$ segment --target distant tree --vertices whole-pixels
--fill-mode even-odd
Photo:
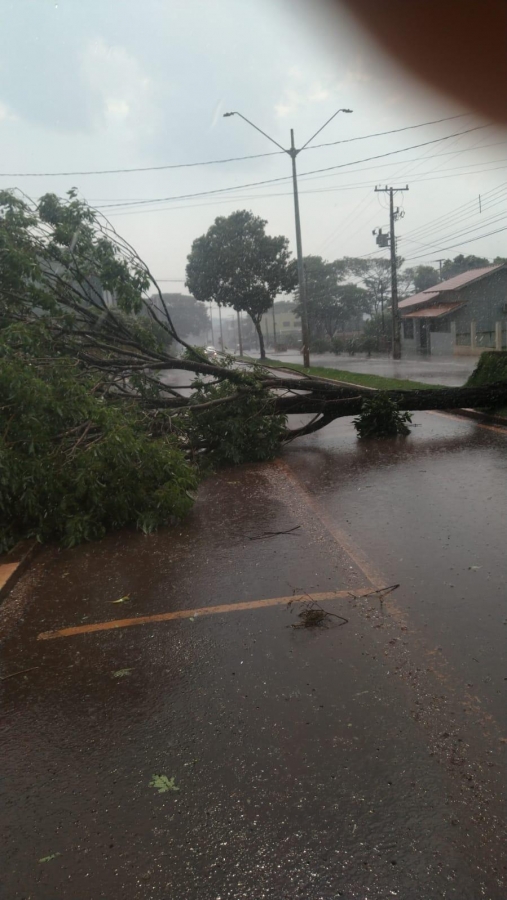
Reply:
[[[446,280],[473,269],[490,266],[491,262],[488,258],[471,255],[465,256],[461,254],[452,259],[448,259],[443,262],[442,269],[442,280]]]
[[[433,267],[428,265],[420,265],[413,268],[406,268],[401,273],[404,279],[407,293],[416,293],[424,291],[437,284],[440,280],[439,272]]]
[[[306,256],[304,262],[310,335],[313,340],[323,337],[332,339],[338,330],[344,328],[347,322],[368,310],[368,292],[353,283],[344,283],[346,269],[342,261],[326,262],[319,256]],[[301,317],[302,311],[297,289],[295,313]]]
[[[390,303],[391,293],[391,278],[390,261],[384,258],[372,259],[345,257],[342,261],[348,273],[357,279],[358,285],[366,290],[368,296],[369,312],[376,315]],[[403,263],[400,257],[399,266]]]
[[[209,326],[209,319],[208,314],[203,304],[198,302],[193,296],[179,293],[169,294],[164,293],[162,296],[166,304],[175,328],[178,333],[183,339],[191,335],[197,335],[206,331]],[[154,295],[151,299],[152,303],[158,308],[160,308],[160,301],[158,295]]]
[[[193,242],[186,269],[186,285],[198,301],[205,302],[213,301],[221,306],[227,306],[248,313],[255,327],[259,341],[261,358],[265,358],[264,341],[261,328],[262,315],[270,309],[276,296],[293,290],[297,281],[296,269],[290,258],[287,238],[282,236],[270,237],[265,232],[266,221],[243,209],[225,217],[218,217],[206,233]]]

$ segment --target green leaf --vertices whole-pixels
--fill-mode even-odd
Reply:
[[[176,792],[181,789],[175,785],[175,778],[173,777],[169,778],[165,775],[153,775],[150,784],[150,786],[155,788],[160,793],[164,793],[169,791]]]
[[[41,863],[46,863],[60,856],[62,854],[58,852],[56,853],[55,853],[39,859],[38,862]]]
[[[123,669],[117,670],[111,673],[114,678],[120,678],[128,676],[134,670],[131,668],[127,668]]]

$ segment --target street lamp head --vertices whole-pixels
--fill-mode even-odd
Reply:
[[[223,117],[229,117],[235,115],[235,112],[227,112],[223,114]]]
[[[341,110],[342,112],[347,113],[353,113],[353,110],[351,109],[345,109],[345,108]]]

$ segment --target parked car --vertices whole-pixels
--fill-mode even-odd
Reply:
[[[217,352],[214,347],[210,345],[205,348],[205,352],[207,356],[211,359],[216,359],[218,356]]]

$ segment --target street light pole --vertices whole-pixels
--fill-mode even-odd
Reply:
[[[274,300],[273,303],[272,307],[273,329],[273,338],[274,350],[276,353],[277,347],[276,323],[275,314],[275,309]]]
[[[290,157],[292,162],[292,174],[294,201],[297,259],[298,282],[301,312],[303,351],[303,361],[305,369],[310,367],[309,347],[309,337],[307,299],[305,285],[300,216],[298,192],[296,160],[297,155],[308,146],[313,139],[341,112],[352,113],[351,109],[342,108],[338,110],[317,130],[301,148],[297,149],[294,142],[294,132],[291,128],[291,145],[289,150],[285,148],[238,111],[223,113],[224,118],[236,115],[240,117]]]
[[[306,289],[304,273],[304,264],[302,246],[299,203],[298,193],[297,176],[296,159],[298,152],[295,147],[294,140],[294,132],[292,128],[290,132],[291,138],[291,147],[289,152],[292,162],[292,170],[294,205],[296,238],[297,262],[299,293],[302,314],[301,318],[302,326],[303,354],[303,364],[305,368],[310,368],[309,345],[309,334]]]

